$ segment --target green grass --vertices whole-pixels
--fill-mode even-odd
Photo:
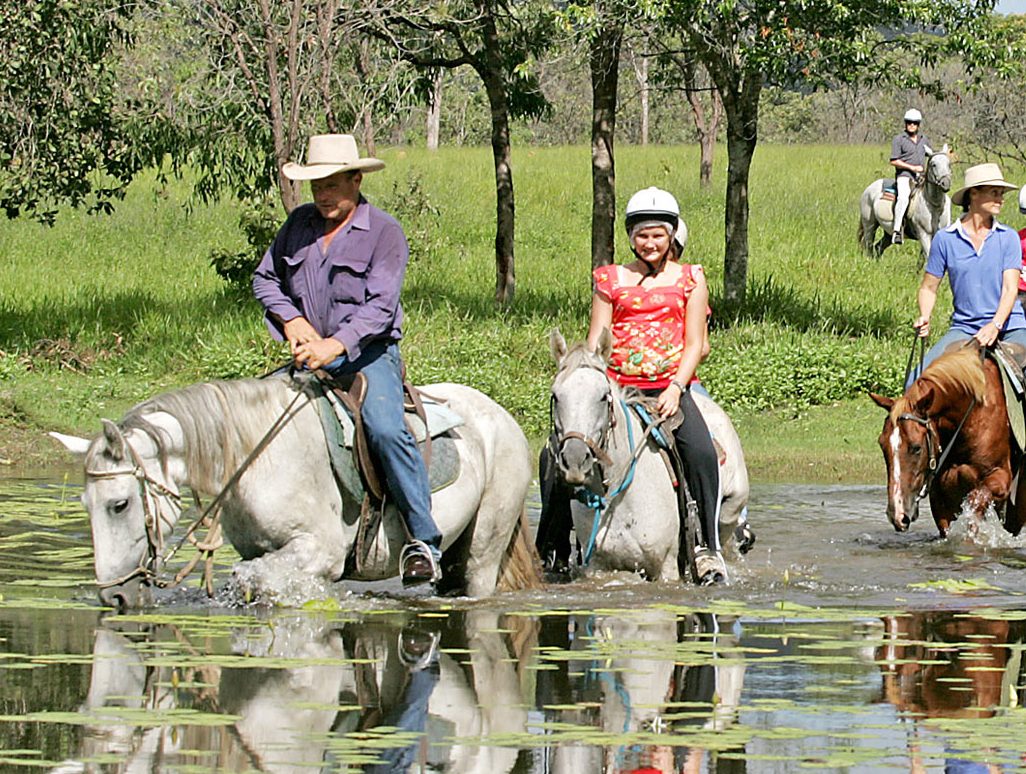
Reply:
[[[186,183],[158,184],[152,176],[138,180],[112,217],[64,212],[52,230],[26,221],[0,222],[0,401],[0,427],[38,434],[48,428],[91,434],[100,416],[114,416],[155,391],[205,379],[258,374],[284,360],[284,351],[268,339],[255,301],[226,287],[207,262],[212,250],[243,247],[236,202],[203,206],[190,200]],[[744,308],[714,317],[713,352],[700,371],[712,392],[736,418],[756,472],[800,476],[804,467],[773,461],[817,452],[850,469],[848,453],[875,460],[876,418],[853,409],[868,389],[896,392],[907,352],[921,267],[917,244],[889,250],[881,260],[863,258],[856,243],[857,201],[864,186],[887,170],[884,149],[834,146],[759,147],[752,170],[749,293]],[[459,380],[483,390],[511,410],[536,443],[546,433],[550,368],[548,330],[558,326],[570,340],[586,331],[590,291],[590,173],[587,147],[515,149],[514,180],[517,200],[516,301],[507,311],[494,306],[494,192],[489,149],[385,150],[386,170],[365,177],[364,190],[370,200],[398,214],[411,238],[414,253],[405,284],[406,337],[403,349],[413,381]],[[637,188],[656,184],[677,194],[691,234],[686,257],[707,267],[715,308],[722,310],[724,149],[720,147],[712,187],[699,188],[697,147],[618,148],[618,189],[622,201]],[[625,236],[618,230],[618,258],[628,255]],[[852,450],[839,440],[839,430],[849,426]],[[794,440],[777,448],[776,436]]]

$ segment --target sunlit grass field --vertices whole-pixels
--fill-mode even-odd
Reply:
[[[284,350],[269,342],[255,301],[227,287],[208,264],[212,249],[243,247],[235,201],[205,205],[190,198],[187,182],[159,183],[151,176],[138,180],[112,217],[64,211],[53,229],[27,221],[0,222],[0,414],[8,426],[92,433],[100,416],[118,416],[131,404],[159,390],[206,379],[260,374],[284,360]],[[851,436],[849,451],[875,459],[876,415],[863,396],[868,389],[896,392],[908,351],[920,262],[917,243],[888,250],[880,260],[863,257],[856,242],[858,196],[867,184],[887,171],[885,148],[828,146],[764,147],[756,151],[750,190],[751,216],[748,302],[736,313],[715,315],[711,355],[700,371],[710,390],[735,416],[755,468],[777,476],[820,475],[804,469],[829,456],[837,438]],[[547,432],[550,367],[547,333],[556,326],[571,340],[585,333],[590,299],[590,176],[588,147],[515,149],[513,169],[517,211],[515,302],[503,311],[494,305],[494,192],[489,149],[381,150],[387,169],[364,177],[367,198],[400,216],[415,251],[405,283],[406,336],[402,348],[415,382],[453,380],[476,386],[510,409],[536,442]],[[712,187],[699,188],[697,147],[618,147],[617,186],[621,202],[639,188],[657,184],[678,196],[689,230],[688,259],[707,267],[715,309],[722,309],[725,149],[720,147]],[[625,235],[618,230],[618,260],[629,256]],[[940,328],[949,301],[942,296],[934,326]],[[1015,226],[1019,217],[1010,202],[1004,217]],[[850,478],[858,463],[838,465]]]

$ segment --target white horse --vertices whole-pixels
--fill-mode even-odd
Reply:
[[[927,159],[924,182],[912,189],[903,227],[903,234],[916,239],[920,242],[924,262],[928,256],[934,234],[951,223],[951,201],[947,193],[950,189],[952,176],[949,149],[945,143],[942,150],[931,155]],[[882,200],[885,179],[877,179],[864,190],[860,202],[860,223],[858,231],[858,238],[865,253],[878,258],[890,244],[894,226],[894,201]],[[873,245],[878,226],[884,230],[879,242]]]
[[[677,495],[655,440],[645,439],[644,429],[633,411],[624,411],[622,389],[605,373],[612,341],[607,331],[600,339],[597,354],[580,343],[569,349],[560,333],[554,330],[549,341],[558,370],[552,386],[553,416],[559,438],[566,482],[573,486],[585,484],[598,494],[605,485],[612,492],[631,476],[632,483],[613,497],[599,516],[597,526],[595,509],[575,500],[571,505],[575,530],[582,545],[594,534],[590,566],[596,569],[640,571],[650,580],[678,581],[679,524]],[[749,499],[749,480],[739,437],[729,418],[715,402],[699,394],[692,395],[710,431],[727,456],[720,468],[722,502],[720,518],[720,543],[725,549],[734,543],[734,530]]]
[[[645,608],[638,610],[616,610],[584,619],[586,631],[576,631],[571,648],[580,647],[568,668],[585,675],[584,686],[596,683],[601,687],[601,702],[588,695],[562,702],[563,708],[576,700],[590,709],[552,710],[550,720],[579,727],[597,726],[593,741],[562,743],[552,753],[551,771],[555,774],[623,771],[633,769],[633,755],[656,767],[652,755],[665,754],[670,745],[689,748],[686,757],[690,765],[678,770],[699,771],[706,755],[701,743],[734,724],[739,713],[746,665],[740,655],[739,641],[729,626],[722,627],[713,613],[693,613],[679,618],[674,611]],[[706,761],[708,771],[717,771],[714,759]],[[629,745],[619,741],[629,737]]]
[[[90,515],[96,575],[103,603],[130,608],[149,602],[149,587],[161,568],[163,551],[180,516],[182,487],[210,496],[223,492],[221,524],[225,535],[244,560],[234,568],[234,579],[244,596],[282,602],[282,594],[309,594],[313,585],[342,579],[375,580],[396,576],[405,534],[394,506],[388,506],[366,559],[357,570],[353,558],[361,505],[338,487],[331,467],[319,415],[309,393],[285,377],[198,384],[152,398],[132,408],[118,424],[103,420],[103,432],[94,441],[54,433],[70,450],[85,454],[85,481],[82,502]],[[432,512],[443,537],[444,590],[485,597],[496,590],[532,587],[538,580],[534,551],[526,537],[525,496],[532,477],[529,446],[517,422],[495,402],[468,386],[437,383],[424,389],[433,397],[451,404],[465,422],[453,431],[461,469],[455,482],[432,495]],[[265,443],[265,435],[277,421],[281,428]],[[231,480],[246,460],[256,453],[235,481]]]

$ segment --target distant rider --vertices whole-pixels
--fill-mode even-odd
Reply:
[[[890,164],[896,168],[896,185],[897,191],[894,209],[894,223],[892,237],[892,244],[901,244],[903,240],[903,226],[910,199],[912,186],[917,176],[923,173],[927,156],[933,152],[926,137],[919,132],[923,114],[917,109],[911,107],[904,115],[905,130],[894,137],[890,157]]]

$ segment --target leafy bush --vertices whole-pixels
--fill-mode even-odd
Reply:
[[[240,292],[248,293],[253,273],[266,250],[270,245],[283,221],[280,208],[276,207],[268,197],[261,200],[247,200],[239,217],[239,224],[249,248],[238,251],[218,249],[211,252],[209,260],[216,273],[222,278],[229,287]]]

